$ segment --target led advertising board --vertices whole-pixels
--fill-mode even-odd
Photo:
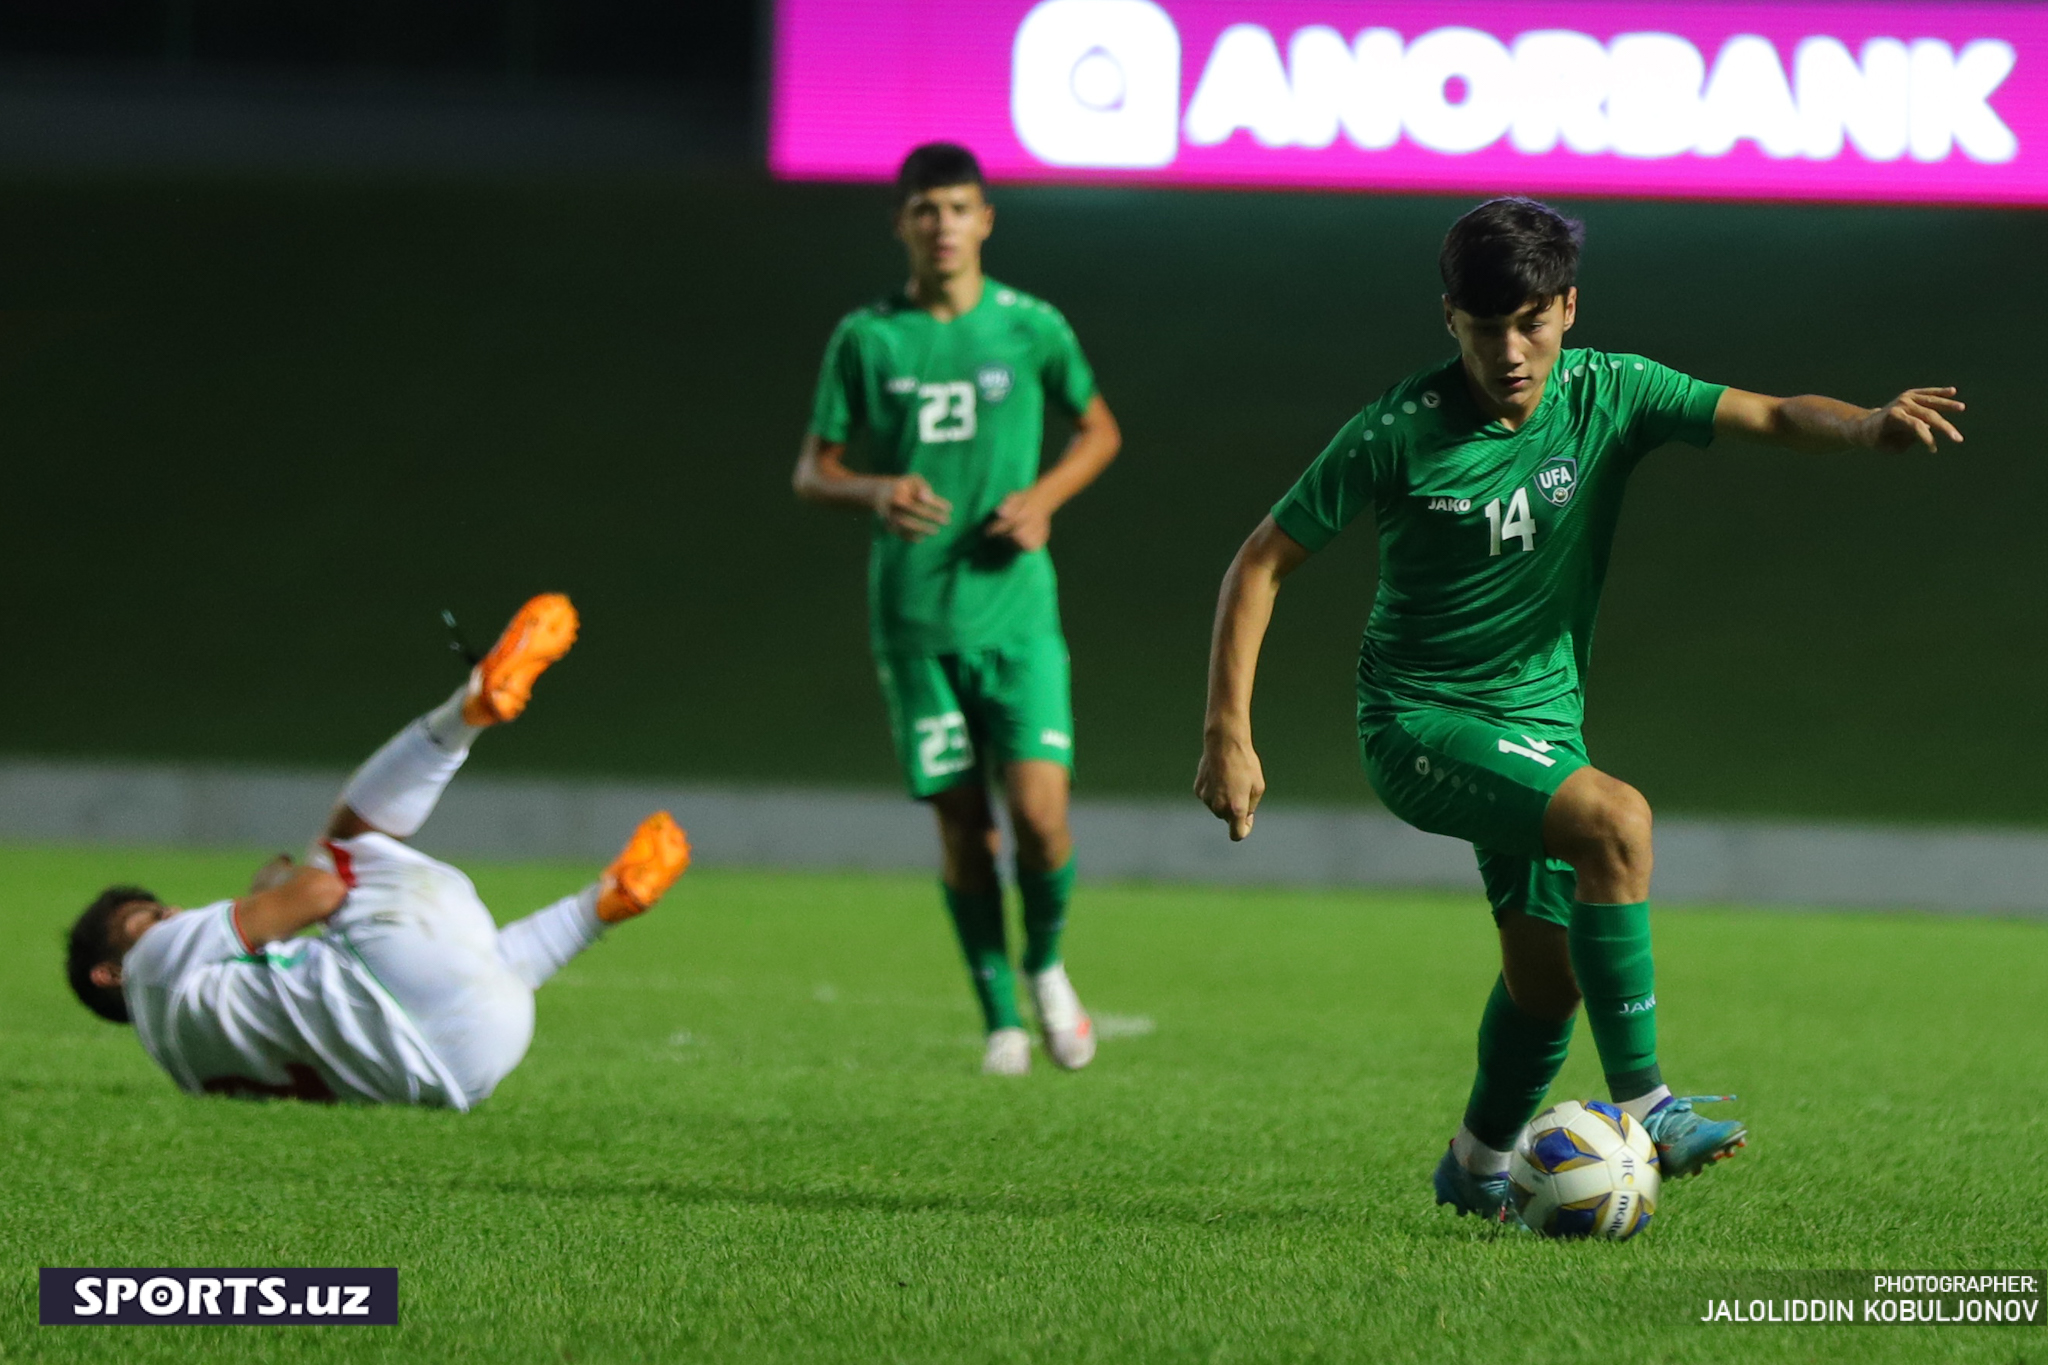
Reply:
[[[1404,0],[780,0],[777,10],[769,164],[783,178],[887,179],[910,146],[939,138],[968,143],[1000,180],[1839,201],[2048,204],[2048,4],[1795,1],[1774,4]]]

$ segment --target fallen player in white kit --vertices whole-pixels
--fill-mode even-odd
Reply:
[[[610,925],[648,910],[689,864],[688,842],[667,811],[649,816],[597,883],[499,930],[465,874],[402,843],[422,826],[478,734],[523,712],[535,679],[574,643],[578,616],[566,596],[546,594],[527,602],[455,696],[401,730],[353,775],[305,866],[282,855],[259,871],[248,895],[190,910],[171,907],[138,886],[112,886],[77,920],[70,937],[68,979],[81,1000],[105,1019],[133,1023],[144,1048],[186,1091],[469,1108],[486,1098],[523,1058],[534,1032],[533,992]]]

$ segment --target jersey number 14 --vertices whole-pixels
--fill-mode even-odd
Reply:
[[[1505,541],[1519,541],[1523,552],[1533,550],[1536,528],[1530,509],[1526,487],[1517,489],[1503,511],[1503,501],[1496,499],[1487,504],[1484,510],[1490,529],[1490,556],[1500,556]]]

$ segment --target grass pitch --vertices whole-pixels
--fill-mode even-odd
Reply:
[[[2048,1361],[2043,1328],[1703,1327],[1691,1320],[1742,1271],[1781,1268],[2023,1270],[2045,1263],[2039,1162],[2048,1144],[2048,1038],[2041,1026],[2048,928],[2036,923],[1704,910],[1661,914],[1658,929],[1666,1066],[1680,1086],[1740,1091],[1754,1143],[1732,1164],[1671,1189],[1651,1231],[1621,1247],[1493,1237],[1431,1205],[1426,1177],[1461,1107],[1492,948],[1478,897],[1084,887],[1069,940],[1069,964],[1106,1037],[1093,1069],[1006,1082],[979,1077],[975,1019],[929,879],[695,871],[654,915],[618,930],[544,990],[530,1058],[476,1114],[325,1108],[183,1097],[122,1031],[70,1001],[58,973],[58,930],[97,887],[120,875],[192,904],[239,884],[252,859],[186,852],[0,851],[0,1161],[0,1358],[37,1360],[1552,1361]],[[36,1328],[35,1266],[384,1265],[401,1268],[401,1327]],[[489,904],[510,918],[576,885],[588,869],[538,864],[471,868]],[[1557,1095],[1599,1093],[1584,1028]]]

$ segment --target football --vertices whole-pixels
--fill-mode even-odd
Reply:
[[[1662,1175],[1654,1143],[1643,1126],[1619,1108],[1601,1100],[1565,1101],[1541,1112],[1531,1122],[1513,1151],[1509,1171],[1513,1203],[1528,1227],[1544,1235],[1563,1238],[1594,1237],[1625,1241],[1647,1227],[1655,1211]]]

